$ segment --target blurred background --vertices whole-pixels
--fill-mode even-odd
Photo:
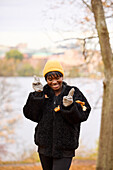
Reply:
[[[90,116],[86,122],[82,123],[80,137],[80,146],[76,153],[76,157],[85,157],[96,158],[97,156],[98,144],[100,128],[103,86],[104,72],[104,67],[100,50],[99,42],[93,15],[84,1],[62,0],[31,0],[0,0],[0,121],[0,161],[16,161],[28,158],[33,155],[37,148],[34,144],[34,129],[37,124],[26,119],[23,115],[23,107],[27,99],[29,92],[33,91],[32,87],[33,75],[39,76],[43,85],[46,83],[42,75],[42,71],[45,64],[48,59],[58,59],[61,63],[64,69],[65,73],[64,79],[68,84],[77,86],[85,95],[91,105],[92,109]],[[111,47],[113,48],[113,4],[110,0],[106,1],[102,0],[110,38]],[[87,5],[91,2],[87,1]]]

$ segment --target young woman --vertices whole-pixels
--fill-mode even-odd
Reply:
[[[38,150],[43,170],[69,170],[72,160],[75,155],[75,151],[78,147],[79,143],[79,139],[80,127],[81,122],[86,121],[89,115],[91,108],[87,100],[82,93],[77,87],[67,85],[67,83],[63,81],[64,72],[61,65],[58,61],[52,60],[48,60],[44,68],[43,74],[47,83],[43,88],[39,78],[35,77],[35,80],[33,84],[33,87],[35,91],[30,93],[26,103],[23,110],[25,117],[33,121],[38,123],[35,129],[35,134],[34,136],[35,144],[38,145]]]

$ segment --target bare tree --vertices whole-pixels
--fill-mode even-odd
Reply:
[[[113,166],[113,109],[112,105],[113,99],[113,55],[110,44],[109,39],[109,34],[106,23],[105,18],[102,2],[101,0],[93,0],[91,1],[92,7],[92,12],[93,10],[96,25],[97,33],[98,31],[99,40],[101,51],[102,56],[104,64],[104,69],[105,79],[103,83],[104,84],[103,101],[102,111],[101,126],[100,137],[99,144],[99,148],[97,164],[97,170],[112,170]]]

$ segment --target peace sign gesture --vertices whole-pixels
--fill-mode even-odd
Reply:
[[[40,81],[39,76],[38,78],[35,74],[34,77],[34,82],[32,84],[33,89],[38,92],[44,91],[43,90],[43,86],[41,82]]]

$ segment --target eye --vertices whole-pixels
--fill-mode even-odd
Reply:
[[[52,81],[52,79],[49,79],[49,81]]]
[[[59,76],[54,77],[58,80],[59,78],[60,80],[60,76]]]
[[[52,78],[49,77],[48,80],[51,81],[52,81]]]

